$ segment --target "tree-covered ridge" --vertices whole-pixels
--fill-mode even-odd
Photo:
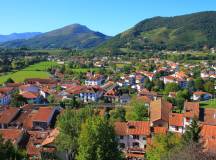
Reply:
[[[96,51],[102,51],[111,52],[115,51],[116,53],[120,52],[139,52],[145,50],[160,50],[164,49],[173,50],[182,50],[193,49],[197,50],[201,49],[205,46],[210,47],[216,47],[216,12],[212,11],[207,12],[202,12],[185,15],[181,16],[169,17],[156,17],[144,20],[139,23],[129,30],[120,34],[116,36],[99,47]]]
[[[1,44],[2,47],[11,48],[18,48],[22,47],[33,48],[41,48],[45,49],[56,48],[68,48],[81,49],[85,49],[95,47],[99,45],[109,39],[110,37],[103,34],[99,32],[96,32],[91,30],[85,26],[78,24],[74,24],[62,28],[45,33],[30,39],[26,40],[17,40],[8,42]]]

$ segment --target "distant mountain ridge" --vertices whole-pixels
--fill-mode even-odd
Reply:
[[[184,50],[193,49],[197,50],[201,49],[206,46],[209,48],[216,47],[216,11],[208,11],[206,12],[201,12],[179,16],[171,17],[155,17],[144,20],[137,24],[132,28],[114,37],[100,46],[95,50],[99,53],[103,52],[110,53],[133,53],[142,52],[146,50]]]
[[[14,33],[7,35],[0,35],[0,43],[7,42],[7,41],[11,41],[21,39],[29,39],[41,34],[43,33],[39,32],[26,32],[24,33]]]
[[[86,27],[86,26],[78,24],[72,24],[59,29],[44,33],[27,40],[17,40],[4,43],[1,45],[2,47],[13,48],[25,47],[32,48],[41,48],[45,49],[54,48],[65,48],[82,49],[86,49],[98,46],[99,45],[108,40],[110,37],[103,34],[102,33],[93,31]]]

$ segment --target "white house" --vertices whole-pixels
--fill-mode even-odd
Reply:
[[[183,114],[175,113],[170,113],[169,118],[169,131],[172,132],[183,134],[185,132],[184,123],[184,116]]]
[[[206,92],[200,91],[196,91],[198,92],[194,92],[192,98],[192,100],[197,101],[199,100],[200,101],[208,100],[212,98],[212,94]]]
[[[102,85],[104,78],[105,77],[99,74],[95,74],[93,75],[88,75],[86,80],[85,81],[85,85],[89,86],[93,86]]]
[[[103,94],[103,89],[101,87],[97,86],[88,86],[84,88],[80,91],[80,99],[84,101],[85,102],[92,101],[94,102],[99,100],[99,98],[101,98]]]
[[[128,122],[115,122],[115,124],[114,124],[116,136],[118,137],[119,147],[122,151],[126,154],[134,153],[140,155],[144,155],[146,148],[150,138],[150,127],[149,122],[141,121],[130,121]],[[132,157],[130,158],[134,158],[136,157]]]

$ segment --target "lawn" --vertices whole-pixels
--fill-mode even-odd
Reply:
[[[1,76],[0,77],[0,84],[4,83],[8,78],[12,78],[15,82],[23,82],[25,79],[30,78],[49,78],[50,74],[47,71],[47,69],[53,67],[51,66],[56,66],[57,64],[56,62],[52,62],[46,61],[48,62],[42,62],[32,65],[29,66],[19,71],[11,72],[5,75]]]
[[[23,70],[16,72],[12,73],[2,76],[0,76],[0,84],[4,83],[8,78],[12,78],[15,82],[22,82],[27,78],[49,78],[49,76],[50,76],[48,72],[42,71],[21,71]]]
[[[200,107],[205,108],[216,108],[216,99],[210,99],[212,100],[204,101],[200,102]]]

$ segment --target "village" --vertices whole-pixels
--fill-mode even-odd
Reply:
[[[77,64],[89,63],[85,58],[71,58],[70,62],[51,57],[49,56],[48,61],[55,61],[60,65],[56,68],[52,68],[50,72],[50,78],[46,79],[40,78],[29,78],[22,82],[15,82],[11,79],[4,83],[0,89],[0,133],[4,140],[9,140],[18,148],[25,149],[29,159],[42,159],[43,156],[54,154],[64,159],[73,159],[74,156],[65,151],[58,152],[55,144],[55,140],[61,132],[56,124],[59,117],[67,110],[72,109],[79,110],[80,108],[91,107],[98,112],[99,116],[110,118],[113,124],[119,148],[127,159],[143,160],[149,146],[151,146],[156,135],[164,135],[171,133],[181,136],[185,133],[192,123],[197,123],[201,129],[199,141],[204,152],[216,154],[216,101],[215,97],[216,85],[216,66],[206,61],[201,61],[197,64],[191,63],[182,63],[156,58],[133,60],[125,60],[121,58],[105,57],[95,58],[92,62],[93,69],[86,67],[85,71],[80,73],[74,79],[74,73],[67,72],[66,66]]]

